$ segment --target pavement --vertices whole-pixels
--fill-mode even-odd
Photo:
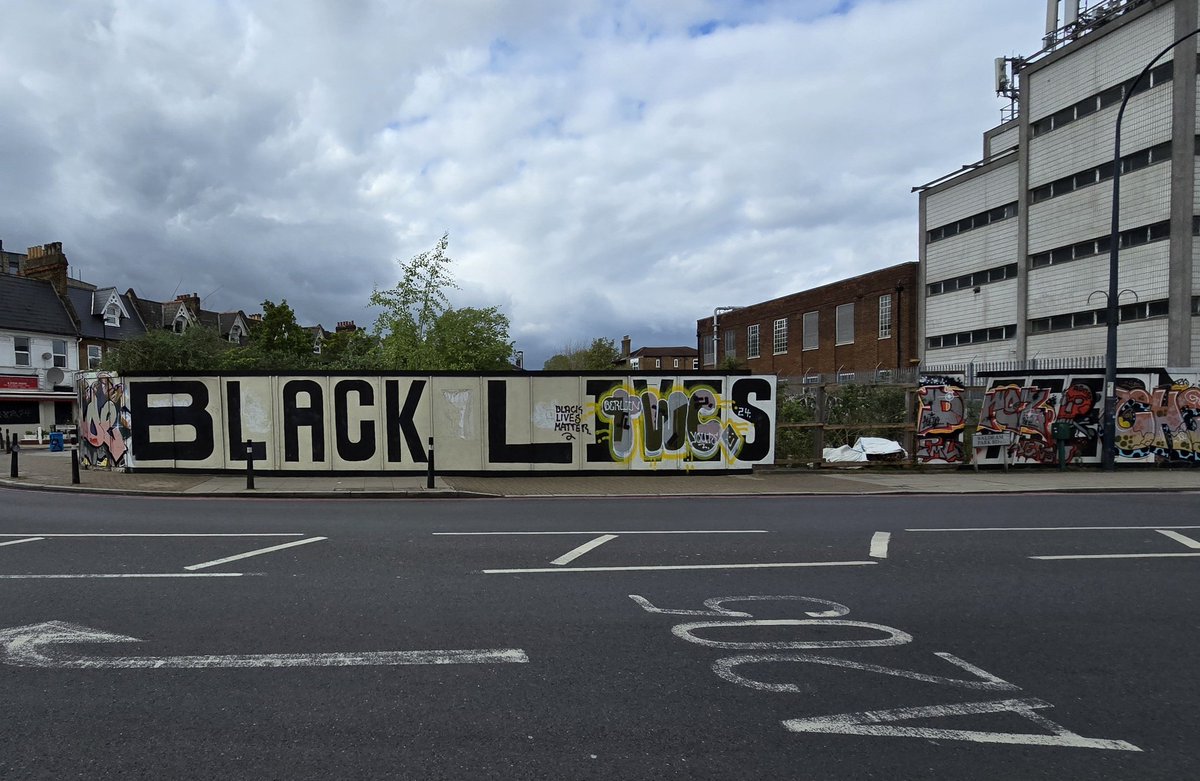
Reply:
[[[0,485],[11,488],[102,493],[208,497],[315,498],[403,498],[665,496],[964,494],[1095,492],[1200,492],[1200,468],[1129,465],[1109,473],[1093,467],[1071,467],[1064,471],[1045,467],[1015,467],[1009,471],[946,467],[844,466],[815,469],[764,468],[748,474],[720,474],[659,472],[574,475],[543,475],[520,473],[492,476],[436,475],[434,488],[427,488],[427,475],[373,476],[286,476],[255,474],[255,489],[248,489],[245,474],[159,473],[109,471],[80,469],[80,483],[72,485],[71,448],[54,453],[43,447],[26,447],[19,452],[17,477],[0,477]],[[2,454],[7,467],[2,473],[11,475],[11,455]]]

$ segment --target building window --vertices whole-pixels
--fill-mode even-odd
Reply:
[[[30,366],[30,337],[14,337],[15,361],[14,359],[14,366]]]
[[[987,269],[927,284],[927,296],[932,296],[964,289],[970,289],[991,283],[1016,278],[1018,274],[1018,263],[1011,263],[1001,266]]]
[[[1030,334],[1038,334],[1072,330],[1107,324],[1107,309],[1094,309],[1051,316],[1028,321]],[[1167,316],[1169,312],[1169,299],[1160,299],[1154,301],[1133,303],[1120,306],[1118,312],[1120,322],[1148,319]]]
[[[854,303],[848,303],[837,306],[836,310],[835,325],[835,337],[837,345],[850,344],[854,342]]]
[[[1018,203],[1015,202],[999,206],[927,231],[927,244],[955,236],[961,233],[979,228],[1017,216]]]
[[[712,339],[703,338],[704,348],[704,362],[706,366],[715,366],[716,362],[716,355],[717,347],[715,333]]]
[[[657,369],[661,368],[661,358],[655,358],[655,368]]]
[[[736,334],[734,330],[730,329],[725,331],[724,336],[724,356],[727,358],[736,358]]]
[[[115,301],[107,306],[104,312],[104,322],[107,327],[120,327],[120,309]]]
[[[228,339],[231,343],[240,344],[242,333],[240,325],[235,323],[231,328]]]
[[[186,330],[188,323],[187,318],[182,309],[173,321],[173,331],[178,334],[182,333]]]
[[[819,348],[819,336],[818,332],[819,314],[817,311],[804,313],[802,323],[802,350],[814,350]]]
[[[678,358],[674,358],[673,361],[673,368],[678,369],[679,367],[680,362]]]
[[[54,367],[63,368],[67,367],[67,342],[64,340],[52,340],[52,358]]]
[[[760,357],[760,328],[759,324],[748,325],[747,334],[747,358],[756,358]]]
[[[1032,254],[1029,257],[1029,266],[1035,269],[1095,256],[1109,254],[1111,245],[1111,235],[1106,235],[1101,237]],[[1119,233],[1119,248],[1123,249],[1169,239],[1170,235],[1170,221],[1160,222],[1123,231]],[[1193,218],[1193,235],[1197,234],[1197,218]]]
[[[892,334],[892,298],[891,294],[880,295],[879,302],[879,326],[878,339],[884,339],[890,338]]]
[[[634,370],[640,370],[640,358],[631,358],[629,361],[630,368]]]
[[[88,363],[88,369],[98,369],[102,360],[102,347],[99,345],[88,345],[87,349]]]
[[[782,318],[774,320],[773,327],[773,353],[777,355],[787,353],[787,318]]]
[[[1016,332],[1016,324],[990,327],[961,332],[931,336],[926,339],[926,345],[928,349],[934,349],[1005,340],[1015,338]]]
[[[1064,195],[1079,189],[1112,179],[1113,175],[1113,163],[1111,160],[1098,166],[1053,181],[1029,190],[1031,203],[1036,203]],[[1121,157],[1121,171],[1122,175],[1170,160],[1172,141],[1168,141]]]
[[[1125,90],[1131,89],[1134,79],[1100,92],[1042,119],[1030,123],[1031,136],[1035,137],[1052,131],[1090,115],[1106,107],[1120,103],[1124,96]],[[1137,87],[1139,92],[1170,82],[1173,78],[1174,62],[1169,61],[1152,69]]]

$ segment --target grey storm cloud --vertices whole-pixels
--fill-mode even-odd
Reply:
[[[309,2],[63,3],[7,2],[0,37],[0,236],[9,250],[61,240],[77,274],[96,284],[131,287],[151,299],[196,291],[211,309],[257,311],[263,299],[287,299],[304,323],[373,322],[367,296],[399,278],[396,262],[426,250],[448,231],[458,305],[499,306],[512,321],[511,334],[533,367],[565,345],[631,334],[636,345],[695,344],[695,323],[718,305],[752,303],[917,257],[916,200],[909,188],[979,158],[982,131],[998,122],[1000,105],[992,91],[991,58],[1038,48],[1043,0],[906,0],[820,1],[624,0],[450,0],[446,2]]]

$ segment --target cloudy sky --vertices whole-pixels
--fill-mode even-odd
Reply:
[[[718,306],[750,304],[917,257],[917,198],[909,189],[980,158],[982,130],[997,124],[1003,104],[993,93],[993,57],[1036,52],[1044,23],[1045,0],[97,0],[6,0],[0,34],[0,239],[9,251],[62,240],[75,276],[161,300],[196,291],[207,309],[259,311],[262,299],[288,300],[304,324],[375,321],[367,296],[399,279],[398,262],[430,248],[448,231],[459,306],[498,306],[510,319],[512,337],[532,369],[564,346],[630,334],[636,346],[695,344],[695,322]]]

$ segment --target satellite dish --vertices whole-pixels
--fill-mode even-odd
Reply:
[[[65,379],[65,374],[61,368],[56,367],[47,370],[46,377],[47,383],[52,386],[62,385]]]
[[[46,352],[41,355],[42,360],[47,360],[51,359],[52,355],[51,353],[47,352]]]

